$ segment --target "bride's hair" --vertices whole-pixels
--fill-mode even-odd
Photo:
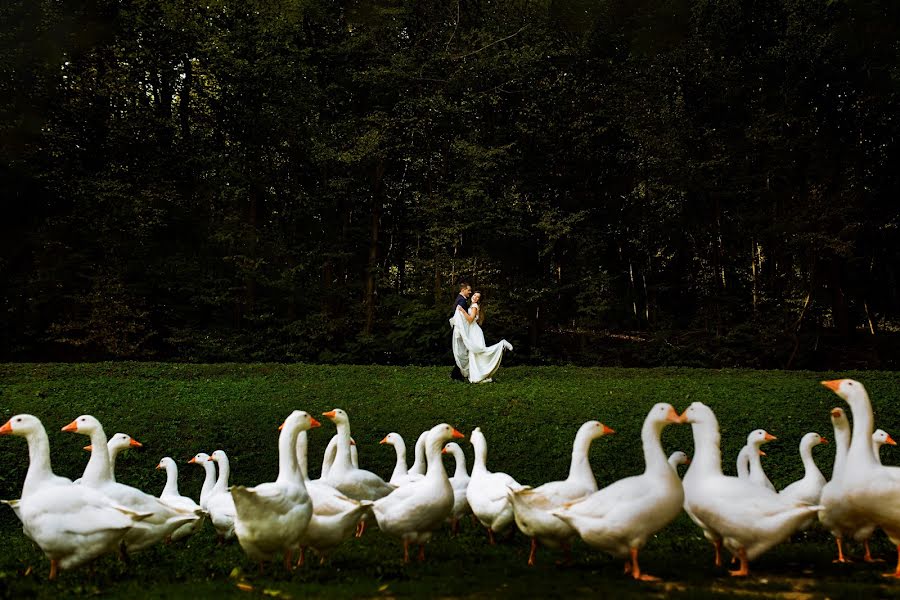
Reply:
[[[477,294],[479,295],[478,308],[478,315],[476,319],[479,325],[483,324],[484,318],[484,311],[482,307],[483,294],[477,290],[473,292],[472,297],[473,297]]]

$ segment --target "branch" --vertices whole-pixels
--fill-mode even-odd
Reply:
[[[523,25],[520,29],[513,33],[503,38],[494,41],[474,51],[461,55],[451,58],[457,59],[461,59],[478,53],[486,49],[491,46],[495,45],[511,38],[518,34],[525,29],[526,26]]]

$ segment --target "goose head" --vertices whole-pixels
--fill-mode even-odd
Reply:
[[[28,414],[18,414],[10,418],[0,429],[0,435],[7,435],[26,436],[33,432],[39,431],[44,429],[40,420],[35,416]]]
[[[828,444],[828,440],[824,437],[814,432],[806,433],[801,440],[801,446],[811,448],[821,444]]]
[[[108,449],[112,451],[119,451],[131,448],[136,448],[143,447],[143,444],[134,439],[129,435],[122,433],[117,433],[108,441]]]
[[[615,433],[613,429],[598,421],[594,420],[583,423],[578,432],[579,436],[583,432],[591,440]]]
[[[897,445],[897,443],[888,433],[881,429],[878,429],[873,433],[872,438],[874,444],[878,447],[885,444],[890,445]]]
[[[850,379],[836,379],[838,380],[822,381],[821,384],[831,390],[849,404],[852,409],[857,410],[865,410],[866,406],[869,402],[869,398],[864,387],[860,382]]]
[[[691,403],[687,409],[682,414],[679,418],[682,423],[687,423],[701,425],[711,425],[718,428],[718,422],[712,410],[706,405],[698,401]]]
[[[652,407],[647,416],[646,420],[655,425],[661,430],[667,425],[672,423],[679,424],[683,422],[682,418],[671,404],[662,402],[663,403],[657,403]]]
[[[391,432],[384,437],[378,444],[385,444],[395,446],[403,439],[397,433]]]
[[[207,460],[212,462],[219,463],[227,462],[228,461],[226,453],[222,450],[217,450],[212,453]]]
[[[98,431],[102,433],[103,429],[98,419],[97,419],[91,415],[81,415],[60,430],[66,432],[71,432],[89,436],[95,432]]]
[[[344,410],[337,408],[332,410],[321,414],[337,425],[340,424],[349,425],[349,419],[348,415]]]
[[[173,459],[169,457],[163,457],[160,461],[156,468],[158,470],[164,469],[167,470],[173,468],[177,469],[177,465]]]
[[[830,412],[830,418],[834,428],[837,429],[843,429],[845,428],[849,430],[849,421],[844,410],[839,407],[835,407]]]
[[[441,449],[445,443],[453,439],[461,439],[466,436],[445,422],[435,426],[429,431],[429,435],[426,442],[437,451]]]
[[[199,464],[202,466],[206,462],[210,461],[212,459],[207,453],[199,452],[186,463],[191,464]]]
[[[299,431],[308,431],[309,429],[321,426],[321,423],[316,420],[307,411],[294,410],[284,421],[278,429],[290,431],[294,430]]]
[[[451,454],[455,456],[458,452],[463,453],[462,449],[458,444],[454,442],[450,442],[445,445],[441,452],[443,454]]]
[[[757,429],[748,434],[747,439],[747,445],[758,448],[761,445],[777,439],[778,438],[761,429]],[[760,451],[760,455],[765,455],[764,453]]]
[[[669,456],[668,461],[672,466],[685,465],[690,465],[690,459],[685,452],[681,451],[675,451]]]

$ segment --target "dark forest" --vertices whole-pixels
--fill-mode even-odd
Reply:
[[[516,345],[510,363],[781,368],[900,368],[900,3],[844,0],[573,0],[569,1],[91,0],[83,2],[11,0],[0,5],[0,193],[5,200],[0,235],[0,361],[90,360],[279,361],[450,365],[448,318],[460,279],[483,292],[488,342],[504,337]]]

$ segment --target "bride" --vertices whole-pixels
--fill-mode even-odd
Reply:
[[[472,295],[471,304],[467,312],[459,305],[450,323],[454,330],[453,335],[453,348],[456,361],[462,373],[472,383],[490,382],[492,376],[499,368],[503,355],[504,350],[512,350],[512,345],[504,339],[492,346],[486,346],[484,334],[480,324],[484,320],[479,304],[481,293],[477,291]]]

